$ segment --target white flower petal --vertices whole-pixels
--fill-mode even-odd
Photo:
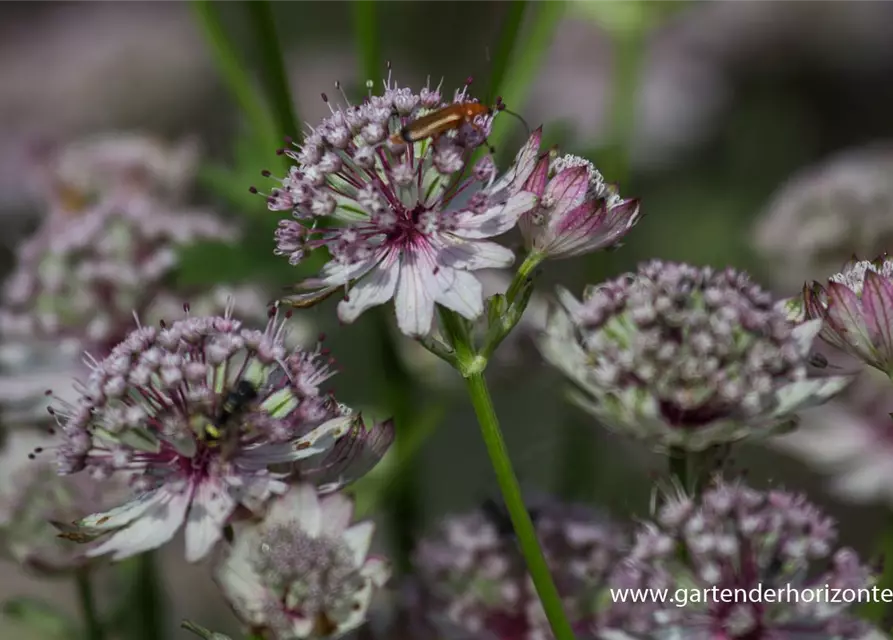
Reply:
[[[404,255],[400,265],[400,272],[395,299],[395,310],[399,327],[402,333],[409,336],[421,336],[426,335],[430,332],[434,315],[434,299],[431,294],[435,287],[433,272],[434,266],[426,257],[416,253],[409,253]]]
[[[350,290],[347,299],[341,301],[338,306],[338,317],[342,322],[349,323],[354,321],[365,311],[372,307],[383,304],[393,297],[396,290],[399,272],[396,252],[391,252],[363,278],[356,283]]]
[[[155,507],[161,498],[158,491],[150,491],[141,494],[123,505],[110,510],[89,515],[75,523],[76,527],[94,532],[109,531],[123,527],[140,517],[147,511]]]
[[[473,270],[497,268],[504,268],[513,264],[515,256],[513,252],[499,244],[487,241],[468,242],[458,238],[446,240],[436,260],[437,264],[444,265],[457,269]]]
[[[157,490],[152,507],[146,510],[127,527],[118,531],[97,547],[86,552],[89,557],[97,557],[109,553],[113,553],[112,559],[116,561],[136,555],[157,548],[170,541],[184,522],[193,493],[194,487],[190,485],[186,490],[174,493],[164,488]]]
[[[342,286],[350,281],[361,277],[373,268],[383,257],[381,253],[374,252],[372,256],[359,262],[343,263],[334,259],[328,261],[322,268],[318,277],[307,279],[296,285],[302,289],[313,289]]]
[[[262,526],[266,527],[276,525],[296,523],[306,532],[312,536],[318,536],[322,530],[323,522],[322,516],[323,514],[316,489],[311,485],[302,483],[291,487],[286,494],[272,502],[266,518]]]
[[[222,536],[224,526],[235,508],[236,503],[229,493],[225,484],[217,478],[209,477],[203,481],[197,486],[194,497],[189,509],[185,530],[186,558],[187,562],[197,562],[205,557]]]
[[[223,561],[217,564],[214,571],[215,580],[225,595],[246,623],[259,626],[264,623],[270,600],[269,593],[263,585],[261,578],[254,569],[250,559],[253,547],[257,545],[256,526],[238,528],[236,534],[234,544]]]
[[[322,533],[335,536],[341,535],[350,524],[354,509],[354,503],[352,499],[344,494],[334,493],[327,496],[321,500],[322,518],[323,523],[322,528]]]
[[[342,535],[342,539],[354,554],[355,566],[360,567],[363,565],[370,548],[375,528],[374,522],[370,521],[365,521],[354,525],[347,529]]]
[[[455,216],[456,227],[453,231],[454,235],[469,239],[482,239],[500,235],[510,230],[517,222],[519,217],[533,208],[537,202],[537,198],[534,194],[522,191],[511,196],[506,202],[495,205],[483,213],[478,213],[468,210],[458,212]]]
[[[470,272],[441,267],[434,276],[437,288],[434,294],[435,301],[443,306],[456,312],[468,319],[475,319],[483,313],[483,292],[481,282]]]
[[[390,564],[386,559],[379,557],[371,557],[366,560],[361,571],[362,576],[370,579],[373,585],[380,588],[384,586],[390,578],[392,573]]]

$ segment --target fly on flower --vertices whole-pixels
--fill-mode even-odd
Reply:
[[[364,311],[393,299],[399,328],[406,336],[425,336],[432,328],[435,305],[440,304],[471,320],[483,314],[482,284],[472,272],[487,268],[506,268],[515,260],[512,251],[488,240],[512,229],[520,216],[534,208],[537,196],[522,190],[521,181],[496,180],[493,159],[488,156],[471,166],[474,151],[484,145],[497,110],[488,108],[471,97],[467,84],[445,103],[438,88],[423,87],[418,93],[397,86],[388,78],[382,95],[370,95],[361,105],[331,106],[331,115],[314,128],[297,147],[283,152],[298,163],[267,197],[270,210],[292,212],[293,220],[282,220],[276,233],[276,254],[286,256],[296,266],[313,249],[326,248],[331,258],[319,274],[296,284],[297,293],[282,301],[297,307],[309,306],[342,289],[347,294],[337,307],[341,322],[351,323]],[[459,196],[470,196],[463,205],[456,204]]]

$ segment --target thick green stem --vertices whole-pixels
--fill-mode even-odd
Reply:
[[[166,635],[165,631],[166,625],[163,596],[163,591],[159,579],[156,554],[151,552],[141,554],[135,559],[136,565],[135,588],[135,610],[139,620],[134,626],[135,632],[133,637],[138,640],[163,640]]]
[[[528,569],[556,640],[575,640],[574,632],[563,610],[561,599],[551,576],[532,521],[525,505],[517,478],[513,469],[486,383],[482,371],[466,376],[466,384],[498,482]]]
[[[877,554],[882,564],[881,574],[876,585],[878,593],[888,589],[893,589],[893,515],[889,515],[886,527],[878,541]],[[889,616],[891,612],[891,606],[879,598],[875,601],[870,601],[862,605],[862,614],[864,618],[878,625],[889,622]]]
[[[84,623],[85,633],[86,640],[104,640],[105,636],[105,632],[96,607],[92,583],[92,577],[89,570],[85,568],[79,570],[75,575],[77,592]]]
[[[506,301],[509,306],[513,303],[518,294],[530,278],[532,273],[544,260],[545,256],[535,251],[531,251],[525,258],[515,275],[506,292]]]
[[[276,134],[276,127],[271,118],[267,109],[258,92],[246,67],[227,36],[219,14],[222,3],[205,0],[196,0],[192,4],[195,17],[204,34],[221,77],[247,119],[254,133],[264,144],[274,148],[282,138]]]
[[[275,117],[280,140],[286,136],[295,137],[300,133],[281,48],[278,36],[271,2],[267,0],[251,0],[244,3],[254,30],[261,58],[261,70],[265,91]]]

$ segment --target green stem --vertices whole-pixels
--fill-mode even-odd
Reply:
[[[612,134],[607,162],[601,167],[610,181],[624,186],[630,177],[630,157],[632,138],[635,131],[637,108],[637,100],[643,66],[645,48],[643,27],[616,30],[613,34],[613,63],[612,96],[610,121]]]
[[[146,552],[135,558],[136,567],[135,586],[135,607],[138,620],[134,627],[135,631],[134,638],[138,640],[162,640],[166,635],[165,631],[166,625],[164,609],[163,592],[159,580],[155,554],[151,552]]]
[[[524,37],[524,46],[519,48],[504,76],[505,81],[500,88],[503,99],[508,108],[517,111],[523,108],[523,104],[544,59],[546,51],[551,44],[557,25],[565,10],[565,3],[560,0],[536,3],[536,12],[532,19],[528,21],[530,27]],[[499,126],[489,136],[489,142],[501,156],[509,156],[512,154],[505,154],[502,145],[512,128]]]
[[[466,384],[497,479],[528,569],[556,640],[575,640],[575,635],[565,614],[559,594],[551,576],[532,521],[525,505],[517,478],[513,469],[487,386],[482,371],[466,376]]]
[[[275,117],[280,139],[285,136],[296,137],[300,132],[292,98],[281,47],[279,41],[272,5],[268,0],[251,0],[244,3],[254,30],[261,57],[262,75],[267,96]]]
[[[887,525],[878,542],[877,552],[882,564],[881,574],[876,585],[879,593],[886,589],[893,589],[893,515],[889,515]],[[890,605],[879,598],[875,601],[870,601],[862,605],[862,616],[869,621],[877,625],[884,623],[890,612]]]
[[[209,46],[221,77],[249,122],[252,129],[263,145],[273,148],[279,145],[280,137],[276,135],[276,128],[263,101],[261,100],[249,74],[226,35],[219,13],[221,3],[208,0],[194,0],[192,4],[193,12]]]
[[[532,273],[544,260],[545,256],[535,251],[531,251],[526,257],[518,269],[509,287],[506,292],[506,299],[507,305],[511,306],[520,291],[529,279]]]
[[[510,60],[520,33],[527,4],[526,0],[511,0],[508,5],[500,36],[494,55],[488,96],[491,101],[495,100],[509,67]]]
[[[353,4],[353,12],[354,32],[360,54],[363,75],[360,81],[375,80],[381,73],[381,54],[378,33],[378,26],[376,6],[373,0],[356,0]]]
[[[89,570],[85,568],[77,571],[75,577],[78,597],[84,621],[86,640],[104,640],[105,634],[96,606],[92,583],[92,577]]]

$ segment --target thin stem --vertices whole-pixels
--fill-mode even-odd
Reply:
[[[492,62],[492,69],[489,90],[489,97],[491,101],[495,100],[509,67],[509,63],[519,36],[524,16],[528,3],[524,0],[511,0],[507,5],[506,14]]]
[[[497,479],[529,572],[556,640],[575,640],[575,635],[565,614],[559,594],[551,576],[532,521],[525,505],[517,478],[513,469],[487,386],[482,371],[466,376],[466,384]]]
[[[688,452],[683,449],[673,447],[669,453],[669,467],[670,475],[678,481],[680,485],[685,491],[689,491],[690,478],[689,473],[690,469]]]
[[[104,640],[105,634],[96,606],[92,583],[92,577],[90,571],[85,568],[77,571],[75,575],[76,585],[80,606],[84,620],[85,632],[85,636],[86,640]]]
[[[560,0],[554,0],[547,2],[540,2],[535,5],[536,13],[528,23],[530,27],[524,35],[524,46],[517,49],[516,54],[508,67],[502,86],[498,87],[508,108],[517,111],[523,108],[524,101],[545,57],[545,53],[550,45],[558,23],[564,12],[565,3]],[[513,129],[509,127],[497,127],[488,137],[489,143],[497,149],[497,153],[505,156],[502,144]]]
[[[219,13],[222,3],[205,0],[194,0],[192,4],[193,12],[209,46],[221,77],[247,119],[256,136],[265,144],[272,148],[278,145],[279,136],[276,135],[276,128],[265,105],[261,99],[247,70],[225,32]]]
[[[632,138],[635,131],[638,91],[640,86],[645,52],[644,32],[642,27],[632,28],[618,29],[613,34],[613,68],[611,114],[610,119],[612,136],[606,166],[601,167],[612,182],[625,185],[630,176],[630,159]]]
[[[159,577],[155,554],[151,552],[146,552],[135,558],[136,567],[135,586],[136,611],[139,618],[134,636],[139,640],[162,640],[165,636],[165,609]]]
[[[541,264],[545,256],[535,251],[531,251],[525,258],[515,275],[506,292],[506,303],[510,306],[514,301],[521,289],[531,276],[532,272]]]
[[[261,57],[264,86],[270,105],[275,115],[276,123],[281,138],[285,136],[296,137],[300,132],[284,61],[276,27],[272,5],[268,0],[251,0],[244,3],[254,30]]]
[[[361,60],[363,74],[361,80],[374,79],[378,77],[381,72],[381,49],[378,34],[378,24],[376,6],[372,0],[356,0],[352,5],[355,38],[357,42]]]
[[[875,586],[879,592],[893,588],[893,515],[889,515],[887,525],[878,542],[877,553],[882,564],[881,573]],[[869,621],[878,625],[885,624],[889,625],[890,606],[881,599],[867,601],[862,607],[862,616]]]

